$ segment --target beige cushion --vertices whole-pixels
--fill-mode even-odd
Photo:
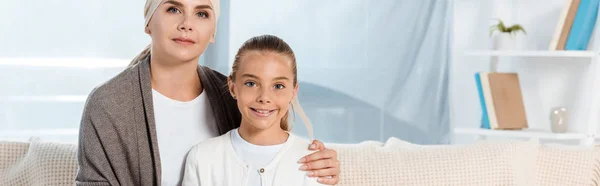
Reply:
[[[536,177],[539,185],[552,186],[577,185],[600,185],[600,169],[599,171],[600,164],[599,160],[600,156],[600,148],[596,147],[592,148],[572,146],[556,145],[542,145],[539,149],[538,156],[536,164],[537,168]]]
[[[26,153],[29,147],[29,143],[25,142],[0,141],[0,175],[6,175],[6,172],[13,166],[14,166],[18,161],[19,163]],[[0,176],[0,178],[5,178],[2,176]]]
[[[32,138],[29,144],[16,142],[0,142],[0,185],[30,185],[34,186],[39,185],[74,185],[77,168],[76,153],[76,146],[71,144],[62,144],[46,142],[42,142],[36,138]]]
[[[472,185],[536,185],[535,174],[535,163],[538,143],[534,141],[517,141],[499,142],[483,141],[467,145],[454,145],[450,146],[442,145],[421,146],[402,141],[392,137],[385,144],[372,141],[365,142],[355,145],[329,144],[329,148],[335,149],[341,162],[340,185],[366,186],[373,185],[459,185],[463,186]]]

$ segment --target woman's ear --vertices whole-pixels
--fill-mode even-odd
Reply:
[[[215,42],[215,34],[213,34],[210,39],[209,42],[209,43],[214,44]]]
[[[228,84],[228,88],[232,97],[235,99],[236,99],[236,97],[234,91],[234,84],[230,77],[228,77],[227,80]]]

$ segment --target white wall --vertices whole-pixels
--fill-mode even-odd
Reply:
[[[454,56],[451,76],[452,120],[454,127],[479,127],[481,112],[474,76],[477,71],[489,71],[489,57],[472,57],[464,56],[462,52],[469,49],[489,49],[489,26],[496,21],[491,18],[501,18],[508,24],[518,23],[523,25],[527,32],[522,47],[526,50],[547,50],[563,7],[566,3],[562,0],[456,0],[454,15]],[[557,106],[565,106],[571,113],[569,122],[571,131],[581,132],[587,131],[586,124],[588,113],[589,99],[584,97],[592,85],[588,81],[589,58],[576,59],[570,58],[506,58],[500,58],[498,70],[506,72],[518,72],[521,83],[527,117],[530,127],[550,131],[549,114],[551,108]],[[456,136],[457,142],[473,139],[460,136]]]

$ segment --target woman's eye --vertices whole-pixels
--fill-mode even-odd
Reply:
[[[249,87],[253,87],[257,84],[253,82],[247,82],[245,83],[244,84],[244,85]]]
[[[273,87],[276,89],[281,89],[285,88],[285,86],[281,84],[277,84]]]
[[[177,8],[173,7],[171,7],[167,9],[167,12],[174,13],[180,13],[180,12]]]
[[[207,18],[208,16],[209,15],[205,12],[201,12],[197,13],[198,16],[203,18]]]

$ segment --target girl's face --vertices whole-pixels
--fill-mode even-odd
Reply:
[[[214,36],[216,24],[215,14],[211,5],[210,0],[165,0],[157,8],[145,31],[152,38],[153,54],[157,54],[165,58],[176,59],[172,61],[186,61],[196,60],[205,50],[209,42],[214,44]]]
[[[280,122],[282,118],[288,110],[292,99],[297,95],[298,86],[293,84],[294,76],[292,70],[292,62],[289,57],[279,54],[271,52],[248,51],[241,59],[238,70],[235,75],[235,83],[229,78],[229,88],[231,92],[237,100],[238,108],[242,115],[242,126],[246,125],[255,129],[262,130],[275,128],[280,128]]]

